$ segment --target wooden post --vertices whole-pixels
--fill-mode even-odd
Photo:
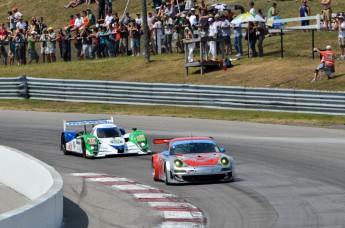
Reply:
[[[314,29],[312,29],[312,58],[314,59],[315,58],[315,54],[314,50],[315,44]]]
[[[189,63],[188,59],[187,48],[188,44],[184,42],[185,57],[186,74],[188,77],[188,63]]]
[[[204,49],[203,45],[204,47],[202,40],[202,38],[200,38],[200,74],[203,74],[203,50],[204,52],[203,47]]]
[[[150,53],[149,46],[150,38],[148,29],[147,16],[147,9],[146,0],[142,0],[142,5],[143,13],[142,11],[143,17],[142,16],[143,21],[143,25],[144,41],[144,46],[145,52],[144,50],[145,59],[145,63],[149,63],[150,61]]]
[[[284,52],[283,47],[283,31],[282,28],[280,33],[281,39],[281,58],[283,58],[283,50]]]

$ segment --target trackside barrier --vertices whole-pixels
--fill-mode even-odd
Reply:
[[[29,99],[42,100],[99,103],[122,104],[157,105],[184,106],[210,108],[265,111],[286,112],[296,112],[318,114],[341,115],[345,115],[345,92],[314,91],[310,90],[277,89],[267,88],[256,88],[233,86],[222,86],[179,84],[146,83],[106,81],[49,79],[26,77]]]
[[[14,210],[0,214],[0,228],[45,228],[49,227],[54,228],[58,228],[62,227],[63,219],[63,182],[61,176],[50,166],[20,151],[4,146],[0,146],[1,159],[0,160],[0,182],[30,199],[30,202]]]

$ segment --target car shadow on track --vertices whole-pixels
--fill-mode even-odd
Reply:
[[[89,220],[87,215],[85,211],[80,208],[78,204],[75,203],[68,199],[69,198],[64,197],[63,201],[64,207],[63,213],[64,221],[64,228],[77,228],[75,227],[82,228],[87,228],[89,224]]]

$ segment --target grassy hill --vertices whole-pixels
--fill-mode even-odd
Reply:
[[[145,64],[142,57],[129,57],[92,61],[80,61],[74,60],[69,63],[43,64],[18,67],[5,67],[0,64],[1,77],[24,75],[36,77],[92,79],[109,80],[178,83],[212,84],[259,87],[269,87],[328,90],[344,90],[345,84],[345,61],[337,60],[336,65],[336,78],[332,80],[323,80],[315,84],[310,83],[315,68],[318,64],[318,58],[312,60],[311,55],[311,32],[296,31],[284,34],[284,58],[280,59],[280,36],[265,38],[264,47],[266,54],[265,58],[245,58],[234,62],[235,67],[225,72],[221,70],[215,71],[209,71],[201,77],[198,68],[192,68],[191,75],[185,77],[183,54],[166,54],[152,57],[153,63]],[[62,7],[70,0],[0,0],[1,21],[5,20],[7,11],[16,5],[26,19],[42,16],[46,19],[47,24],[56,28],[68,24],[68,15],[73,14],[87,8],[83,5],[70,10]],[[315,33],[315,46],[323,47],[330,43],[338,55],[337,32],[320,31]],[[282,18],[297,17],[300,2],[290,1],[277,2]],[[128,9],[133,16],[141,10],[141,0],[130,0]],[[127,0],[116,0],[113,4],[115,10],[122,16]],[[345,12],[345,5],[341,0],[333,0],[333,10],[337,12]],[[265,14],[272,3],[264,0],[255,1],[256,8],[262,8]],[[322,11],[318,0],[313,0],[310,4],[313,15]],[[246,9],[250,0],[225,0],[220,2],[231,4],[242,4]],[[96,13],[96,6],[94,2],[90,7]]]

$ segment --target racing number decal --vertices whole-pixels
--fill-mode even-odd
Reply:
[[[96,139],[94,138],[89,138],[87,139],[89,144],[95,144],[96,143]]]

